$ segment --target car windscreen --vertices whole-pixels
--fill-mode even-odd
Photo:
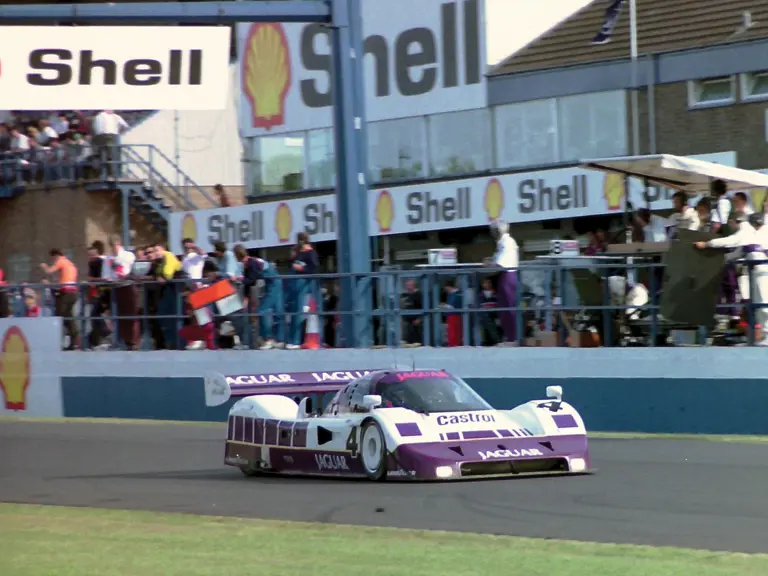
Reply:
[[[382,407],[399,407],[425,413],[488,410],[493,408],[486,402],[463,381],[450,377],[408,377],[408,375],[394,374],[394,378],[389,377],[376,385],[376,393],[382,397]]]

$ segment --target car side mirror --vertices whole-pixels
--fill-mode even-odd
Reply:
[[[365,395],[363,398],[363,407],[368,410],[371,410],[381,405],[382,403],[382,399],[380,395]]]
[[[549,404],[549,410],[553,412],[557,412],[560,408],[562,401],[562,386],[548,386],[546,389],[546,394],[548,398],[552,398],[555,400]]]
[[[553,398],[557,400],[555,401],[562,402],[562,394],[563,394],[561,386],[548,386],[546,389],[546,396],[549,398]]]

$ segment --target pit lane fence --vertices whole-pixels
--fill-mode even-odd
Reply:
[[[269,310],[258,310],[266,294],[264,288],[246,291],[241,282],[233,282],[248,304],[241,310],[223,316],[214,310],[210,317],[217,336],[215,347],[258,348],[265,326],[272,326],[277,342],[284,342],[299,322],[302,344],[310,330],[318,346],[353,348],[415,346],[485,346],[505,343],[498,316],[512,312],[516,329],[513,344],[528,346],[651,346],[711,342],[715,321],[693,325],[670,321],[661,314],[664,279],[664,264],[643,262],[619,263],[556,261],[545,264],[538,262],[520,265],[516,287],[516,307],[501,307],[487,296],[483,281],[498,281],[499,268],[452,269],[438,268],[381,272],[365,275],[318,274],[310,276],[286,275],[276,278]],[[62,286],[51,284],[11,284],[3,287],[11,316],[22,317],[28,314],[28,295],[34,294],[42,315],[61,315],[69,334],[78,334],[71,346],[82,349],[94,348],[93,335],[105,346],[125,348],[124,334],[137,330],[139,336],[133,349],[184,349],[190,342],[180,335],[185,327],[199,323],[188,304],[189,294],[212,281],[180,280],[161,282],[140,277],[118,282],[80,283],[73,287],[77,303],[64,313],[57,303]],[[733,341],[754,345],[761,337],[762,327],[755,321],[758,311],[768,306],[758,301],[719,305],[718,312],[727,319],[742,314],[741,329],[734,330]],[[355,342],[345,343],[338,327],[342,316],[356,316],[361,326]],[[746,261],[752,294],[756,293],[759,262]],[[346,289],[352,292],[352,305],[344,310],[336,296]],[[633,287],[642,285],[647,295],[629,297]],[[409,294],[405,286],[411,281],[416,291]],[[234,335],[222,341],[219,337],[224,333]],[[125,293],[132,293],[126,306]]]

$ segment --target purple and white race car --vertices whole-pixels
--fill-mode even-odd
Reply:
[[[573,407],[562,401],[562,387],[551,386],[546,389],[548,400],[533,400],[510,410],[495,410],[460,378],[441,370],[379,370],[369,371],[267,374],[232,376],[210,373],[205,375],[206,404],[210,406],[222,405],[232,397],[240,397],[229,410],[225,464],[239,468],[248,476],[264,473],[356,477],[372,479],[445,480],[542,474],[582,474],[590,471],[587,435],[582,419]],[[330,393],[336,393],[323,409],[318,399]],[[314,399],[319,407],[314,414],[310,406]]]

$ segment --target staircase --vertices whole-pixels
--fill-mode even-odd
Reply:
[[[216,201],[201,187],[193,181],[171,160],[153,145],[121,146],[121,155],[123,171],[122,176],[116,183],[117,187],[128,196],[130,206],[138,213],[144,216],[158,231],[167,237],[170,214],[176,211],[191,211],[203,208],[190,200],[191,195],[203,201],[208,207],[217,206]],[[172,183],[168,178],[169,174],[175,176],[179,184]]]

